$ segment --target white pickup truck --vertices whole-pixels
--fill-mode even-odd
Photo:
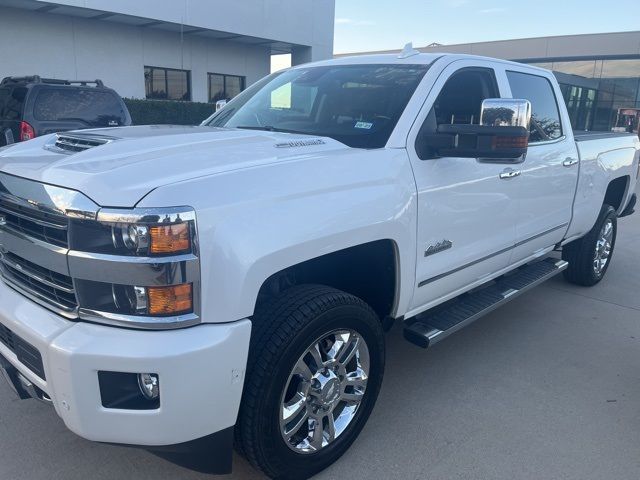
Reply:
[[[93,441],[203,452],[220,472],[230,470],[233,437],[241,454],[272,478],[305,478],[328,466],[347,450],[367,421],[381,386],[385,362],[385,332],[393,322],[402,323],[406,339],[425,348],[562,270],[569,282],[590,286],[604,278],[616,242],[617,218],[634,212],[640,143],[636,135],[574,135],[555,78],[549,71],[506,61],[463,55],[404,54],[344,58],[295,67],[267,77],[245,91],[198,127],[151,126],[105,129],[48,135],[0,151],[0,363],[16,394],[48,402],[72,432]]]

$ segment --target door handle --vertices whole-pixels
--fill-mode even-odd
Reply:
[[[499,178],[502,179],[509,179],[517,177],[521,175],[521,171],[518,170],[508,169],[499,174]]]
[[[567,157],[563,162],[563,166],[568,167],[570,167],[577,164],[579,161],[579,159],[575,158]]]

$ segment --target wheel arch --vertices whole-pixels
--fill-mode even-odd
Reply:
[[[357,296],[371,306],[380,319],[394,317],[398,307],[401,280],[399,247],[393,239],[381,239],[341,249],[300,262],[282,269],[266,278],[259,290],[254,307],[254,312],[262,303],[296,285],[311,284],[319,284],[335,288]]]
[[[626,200],[630,182],[630,176],[624,175],[610,180],[604,197],[603,204],[610,205],[620,214],[625,205],[625,198]]]

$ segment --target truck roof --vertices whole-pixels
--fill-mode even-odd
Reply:
[[[388,64],[392,65],[413,64],[420,64],[429,65],[441,58],[446,58],[450,61],[467,59],[486,60],[498,63],[512,65],[525,66],[529,68],[547,72],[548,70],[533,66],[511,61],[475,55],[450,53],[418,53],[404,57],[397,53],[391,54],[373,54],[342,56],[327,60],[309,63],[291,68],[303,68],[311,66],[342,65]]]

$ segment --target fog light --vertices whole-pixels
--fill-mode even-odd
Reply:
[[[146,373],[138,374],[138,382],[140,390],[144,397],[148,400],[156,400],[159,396],[159,380],[158,375]]]

